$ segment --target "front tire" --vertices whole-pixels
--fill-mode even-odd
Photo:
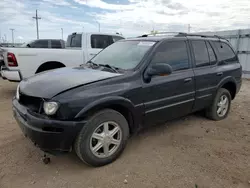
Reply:
[[[97,167],[98,166],[102,166],[110,163],[116,160],[120,156],[124,149],[126,145],[129,135],[129,127],[127,122],[124,116],[118,112],[114,110],[110,109],[105,109],[95,114],[89,118],[86,124],[82,129],[76,139],[75,144],[75,149],[76,153],[80,159],[89,165]]]
[[[226,89],[222,88],[220,88],[217,93],[212,104],[211,105],[207,110],[206,112],[206,116],[211,119],[216,121],[221,120],[226,118],[230,110],[231,104],[231,96],[230,92]]]

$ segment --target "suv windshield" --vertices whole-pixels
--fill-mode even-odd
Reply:
[[[120,41],[122,42],[117,42],[109,46],[102,51],[91,60],[93,63],[98,64],[103,64],[108,65],[122,69],[126,70],[135,68],[139,63],[142,59],[146,53],[155,43],[156,42],[148,41]]]

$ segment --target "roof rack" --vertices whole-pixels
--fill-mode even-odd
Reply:
[[[182,37],[193,36],[208,38],[218,38],[220,41],[220,39],[227,40],[227,41],[229,40],[225,38],[217,35],[207,35],[197,34],[193,33],[195,34],[180,32],[158,32],[160,33],[152,34],[145,34],[141,36],[138,37],[142,37],[155,36],[165,34],[167,34],[165,35],[170,34],[177,36],[176,37],[180,36],[178,37],[184,36]]]
[[[218,37],[217,38],[225,40],[229,42],[229,40],[227,38],[216,35],[214,35],[214,37]]]
[[[197,34],[193,33],[195,34],[185,33],[181,33],[177,35],[180,36],[194,36],[206,38],[216,38],[226,40],[228,41],[229,40],[225,38],[217,35],[207,35]]]
[[[150,33],[148,34],[144,34],[141,36],[137,36],[140,37],[146,37],[151,36],[164,35],[169,35],[167,34],[171,35],[172,33],[172,35],[185,34],[181,32],[158,32],[154,34]]]

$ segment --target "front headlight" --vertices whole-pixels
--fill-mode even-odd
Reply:
[[[20,97],[19,90],[19,86],[18,84],[16,92],[16,96],[15,96],[18,101]]]
[[[43,106],[44,110],[44,112],[48,115],[54,115],[58,109],[59,105],[57,102],[44,102]]]

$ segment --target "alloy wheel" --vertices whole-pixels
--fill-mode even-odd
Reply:
[[[121,143],[122,137],[122,131],[119,125],[116,123],[112,121],[108,121],[101,124],[96,128],[92,135],[90,139],[90,147],[91,151],[96,157],[101,158],[106,158],[110,156],[116,152],[119,147]]]
[[[222,95],[220,98],[218,103],[217,104],[217,115],[220,117],[226,116],[224,115],[227,113],[229,106],[229,100],[227,96],[226,95]]]

